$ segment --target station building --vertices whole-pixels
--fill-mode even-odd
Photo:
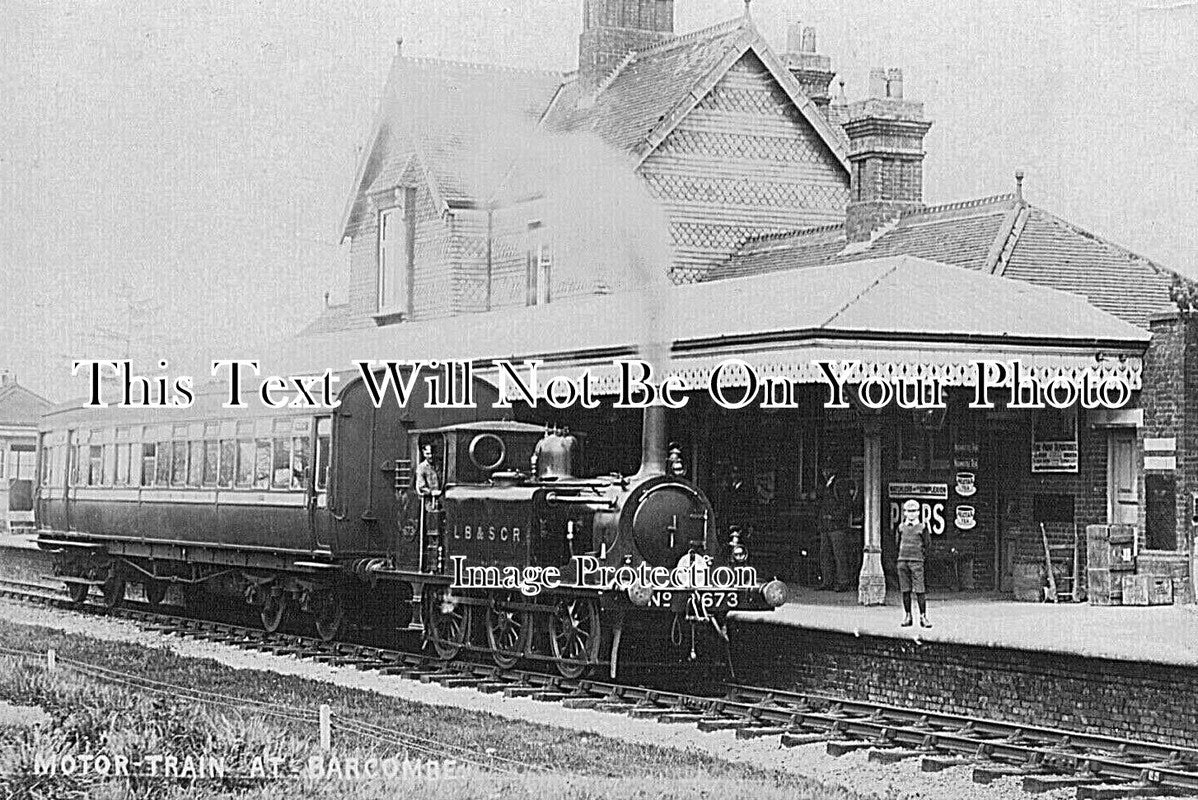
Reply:
[[[37,428],[40,417],[52,407],[49,401],[17,383],[15,376],[9,370],[0,370],[0,533],[7,533],[16,528],[33,524],[33,501],[32,492],[36,461]]]
[[[669,419],[687,468],[721,511],[749,527],[758,565],[790,581],[810,582],[816,567],[815,497],[821,466],[835,466],[857,486],[861,601],[879,602],[892,553],[894,508],[905,498],[918,499],[934,529],[933,585],[1010,591],[1026,567],[1043,562],[1045,544],[1078,554],[1057,569],[1085,575],[1085,526],[1110,523],[1133,526],[1135,556],[1143,568],[1174,577],[1178,599],[1191,600],[1198,481],[1196,404],[1198,330],[1192,282],[1027,202],[1019,175],[1008,194],[930,207],[923,202],[923,139],[931,123],[907,94],[900,69],[873,70],[866,98],[853,102],[830,90],[835,74],[808,27],[792,26],[785,53],[776,52],[746,16],[704,30],[675,34],[672,0],[586,0],[577,72],[559,74],[396,56],[346,209],[343,232],[350,255],[345,292],[294,342],[291,361],[317,367],[361,357],[542,361],[546,375],[594,370],[602,393],[616,390],[612,358],[634,357],[649,337],[669,347],[669,365],[692,399]],[[597,269],[598,251],[634,249],[644,235],[622,208],[625,197],[587,198],[572,222],[559,213],[561,172],[542,151],[569,137],[596,139],[623,160],[664,213],[673,262],[656,267],[674,286],[661,293],[646,290],[633,273]],[[1042,381],[1091,373],[1118,378],[1134,391],[1121,410],[970,408],[975,360],[1018,362]],[[830,409],[817,360],[830,363],[854,387],[872,378],[931,377],[950,387],[944,411]],[[794,384],[792,408],[726,410],[707,398],[712,371],[729,357]],[[592,468],[630,469],[638,446],[636,413],[605,409],[553,411],[552,420],[588,431]],[[748,495],[733,497],[732,475],[747,476]],[[720,378],[730,388],[749,380],[743,368]],[[602,242],[577,231],[598,228]]]

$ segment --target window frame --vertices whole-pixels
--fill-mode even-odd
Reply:
[[[376,312],[380,315],[410,315],[413,310],[415,237],[414,189],[402,187],[394,191],[394,203],[380,208],[377,213],[376,273]],[[402,226],[401,241],[394,243],[393,254],[397,249],[401,254],[401,264],[397,267],[388,262],[387,256],[392,244],[388,234],[388,220],[397,220]],[[397,280],[402,284],[402,291],[397,303],[391,300],[395,289],[387,282]]]

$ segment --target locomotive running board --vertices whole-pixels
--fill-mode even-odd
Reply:
[[[101,543],[67,541],[43,539],[38,539],[37,544],[40,549],[57,549],[59,550],[67,548],[97,549],[102,549],[106,546]]]
[[[340,564],[321,562],[297,561],[293,562],[293,566],[300,568],[313,569],[340,569]]]

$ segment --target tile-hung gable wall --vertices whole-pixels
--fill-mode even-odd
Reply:
[[[669,217],[675,245],[675,260],[672,276],[676,283],[694,282],[733,252],[746,236],[842,221],[849,194],[849,178],[834,156],[755,55],[748,52],[645,161],[640,172],[653,194],[661,201]]]

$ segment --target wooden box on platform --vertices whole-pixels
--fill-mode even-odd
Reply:
[[[1162,551],[1141,551],[1136,558],[1136,574],[1172,578],[1174,602],[1181,604],[1193,602],[1193,588],[1190,578],[1190,559],[1188,554],[1184,552]]]
[[[1122,605],[1123,588],[1121,579],[1122,573],[1114,572],[1108,569],[1089,569],[1087,573],[1087,597],[1091,605]]]
[[[1014,563],[1012,588],[1015,600],[1026,602],[1039,602],[1044,599],[1045,573],[1045,567],[1043,560],[1021,559]]]
[[[1123,604],[1137,606],[1162,605],[1168,605],[1173,603],[1173,582],[1171,578],[1148,575],[1125,575],[1122,579]]]

